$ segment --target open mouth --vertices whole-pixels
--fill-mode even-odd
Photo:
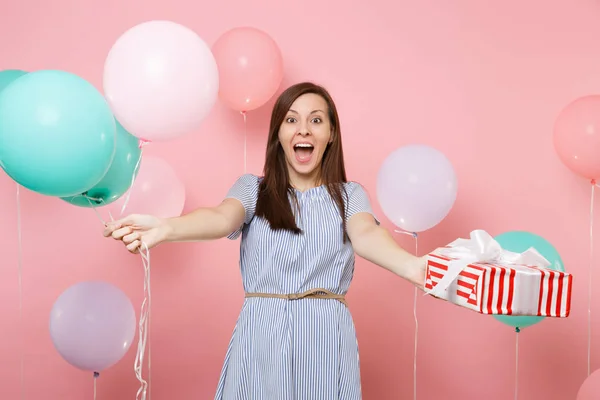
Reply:
[[[309,162],[312,157],[313,152],[314,150],[314,146],[310,144],[306,143],[299,143],[295,145],[294,146],[294,150],[296,157],[297,161],[302,162]]]

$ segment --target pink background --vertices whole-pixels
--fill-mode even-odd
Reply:
[[[576,97],[600,91],[600,3],[590,0],[484,2],[477,0],[433,1],[376,1],[360,2],[308,0],[291,2],[277,0],[205,2],[178,0],[105,0],[101,2],[23,0],[6,2],[0,14],[0,68],[63,69],[80,75],[100,88],[104,58],[116,38],[130,26],[152,19],[170,19],[192,28],[211,45],[222,32],[239,25],[250,25],[266,30],[278,43],[285,59],[285,86],[308,78],[328,86],[337,101],[341,114],[348,174],[368,187],[375,207],[382,218],[374,193],[376,175],[383,158],[396,147],[416,141],[437,147],[453,161],[459,178],[459,195],[453,211],[443,223],[419,237],[420,254],[481,227],[494,235],[522,228],[542,235],[555,245],[575,278],[572,316],[566,320],[549,319],[520,333],[520,399],[572,400],[586,375],[587,344],[587,274],[589,262],[589,183],[571,174],[559,161],[552,146],[552,124],[561,108]],[[25,327],[18,324],[17,229],[14,183],[2,173],[0,181],[0,399],[19,399],[19,345],[25,345],[26,399],[79,399],[92,397],[92,377],[66,364],[53,348],[48,332],[49,311],[56,297],[69,286],[81,280],[103,279],[120,286],[130,297],[139,313],[143,278],[140,258],[127,254],[121,246],[101,237],[102,226],[92,210],[75,208],[59,200],[24,191],[22,198]],[[213,397],[226,347],[243,299],[238,266],[238,242],[222,240],[208,243],[167,245],[153,251],[152,396],[156,399],[208,399]],[[428,297],[419,301],[418,399],[509,399],[514,395],[515,335],[511,328],[485,316]],[[358,330],[365,400],[412,399],[413,333],[413,291],[408,284],[359,259],[349,300]],[[147,147],[147,153],[163,157],[175,167],[187,188],[186,210],[218,203],[243,169],[243,124],[241,116],[218,103],[200,132],[172,142]],[[133,369],[136,343],[124,359],[102,375],[98,383],[98,399],[133,399],[138,386]],[[261,173],[270,104],[248,115],[248,172]],[[600,308],[594,306],[594,355],[598,355]],[[410,237],[400,235],[397,240],[410,249],[415,245]],[[599,367],[600,358],[593,357],[592,368]]]

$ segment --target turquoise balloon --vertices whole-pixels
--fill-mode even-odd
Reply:
[[[74,205],[81,207],[99,207],[107,205],[114,202],[127,192],[139,170],[139,166],[141,159],[141,149],[139,145],[139,139],[126,131],[118,121],[116,121],[116,152],[111,165],[108,171],[101,181],[92,188],[83,193],[75,196],[61,198]]]
[[[525,252],[528,248],[533,247],[552,264],[548,268],[563,272],[565,271],[563,262],[557,250],[547,241],[542,237],[538,235],[524,231],[511,231],[498,235],[495,239],[503,249],[515,252]],[[532,316],[516,316],[494,315],[494,318],[503,323],[512,327],[522,329],[538,323],[544,319],[544,317]]]
[[[8,69],[10,70],[6,70],[0,71],[0,92],[16,79],[28,73],[25,71],[13,69]]]
[[[90,83],[71,73],[53,70],[44,70],[26,74],[15,80],[0,93],[0,165],[10,177],[25,188],[45,195],[61,197],[79,194],[95,186],[107,173],[115,153],[116,143],[115,120],[105,99]]]

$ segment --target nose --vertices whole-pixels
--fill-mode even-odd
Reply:
[[[309,130],[307,125],[305,124],[303,124],[299,127],[298,134],[302,136],[306,136],[310,134],[310,130]]]

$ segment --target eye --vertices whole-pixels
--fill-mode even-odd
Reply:
[[[287,123],[292,123],[296,122],[296,119],[293,117],[288,117],[286,120]]]
[[[317,117],[312,120],[313,123],[317,123],[318,124],[322,122],[322,119],[319,117]]]

